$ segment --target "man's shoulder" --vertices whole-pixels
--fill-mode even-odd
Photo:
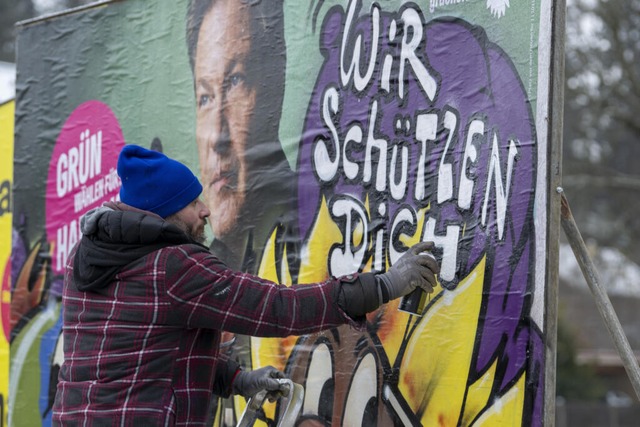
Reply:
[[[205,266],[216,266],[219,268],[227,268],[226,264],[214,254],[206,246],[196,243],[187,243],[178,245],[168,246],[159,250],[163,252],[162,257],[164,258],[167,268],[183,268],[185,265],[194,264]]]
[[[210,249],[203,245],[194,242],[192,243],[183,243],[175,245],[169,245],[159,250],[171,253],[198,254],[211,255]]]

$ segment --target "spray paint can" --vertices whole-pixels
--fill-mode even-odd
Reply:
[[[406,312],[412,315],[421,316],[425,309],[429,299],[429,294],[418,287],[415,290],[401,298],[398,308],[398,310]],[[423,253],[423,255],[427,255],[435,259],[434,255],[431,253]]]

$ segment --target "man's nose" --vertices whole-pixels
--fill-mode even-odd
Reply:
[[[223,101],[223,103],[215,114],[216,116],[214,126],[216,130],[209,141],[210,149],[218,155],[223,156],[227,155],[230,151],[231,145],[231,140],[228,122],[226,115],[226,109]]]
[[[225,126],[218,135],[218,138],[213,142],[213,146],[212,148],[215,153],[221,156],[225,156],[230,152],[231,144],[231,140],[229,131],[227,126]]]
[[[201,200],[198,201],[199,205],[199,210],[200,218],[204,219],[208,218],[211,214],[211,212],[207,205]]]

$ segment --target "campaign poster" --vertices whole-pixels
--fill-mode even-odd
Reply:
[[[10,280],[11,268],[11,247],[12,235],[11,231],[12,217],[12,193],[11,189],[13,178],[14,111],[15,107],[14,100],[0,104],[0,161],[3,165],[0,169],[0,282],[0,396],[0,426],[7,425],[8,418],[7,414],[8,410],[7,406],[9,395],[9,351],[11,284]]]
[[[352,273],[387,271],[415,242],[434,241],[433,254],[441,266],[438,287],[430,294],[417,294],[413,312],[407,311],[408,299],[391,301],[368,315],[364,331],[346,326],[300,337],[270,338],[225,335],[224,350],[249,369],[273,364],[306,390],[297,425],[543,426],[545,419],[546,385],[548,339],[555,340],[554,319],[546,318],[549,248],[550,137],[548,133],[552,8],[550,1],[510,2],[506,0],[345,1],[205,0],[158,2],[111,0],[19,25],[13,198],[10,341],[11,345],[9,425],[49,425],[59,367],[64,358],[61,341],[62,272],[69,252],[80,238],[80,219],[88,210],[119,198],[120,182],[115,169],[118,153],[126,143],[159,150],[189,166],[204,184],[203,199],[212,211],[207,241],[212,252],[233,269],[253,273],[285,285],[310,283]],[[234,426],[247,405],[243,397],[214,401],[212,425]],[[269,425],[279,414],[278,404],[269,404],[256,425]]]

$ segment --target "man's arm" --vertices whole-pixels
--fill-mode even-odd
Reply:
[[[341,282],[351,280],[359,275],[347,276],[343,278],[332,278],[323,282],[287,287],[256,276],[231,270],[207,251],[196,245],[182,245],[162,249],[166,267],[165,276],[166,290],[173,308],[173,317],[175,322],[189,327],[217,329],[252,336],[277,336],[302,335],[349,323],[357,327],[364,326],[364,317],[354,319],[337,304]]]
[[[407,294],[419,287],[428,292],[435,286],[438,267],[433,257],[422,253],[431,249],[433,244],[423,242],[412,247],[386,273],[375,275],[371,273],[354,274],[330,279],[323,282],[290,286],[280,285],[253,275],[233,271],[200,246],[186,245],[163,249],[166,265],[166,283],[167,291],[178,319],[189,327],[212,328],[253,336],[277,336],[300,335],[319,331],[346,323],[359,327],[363,326],[366,313],[374,310],[383,303]]]

